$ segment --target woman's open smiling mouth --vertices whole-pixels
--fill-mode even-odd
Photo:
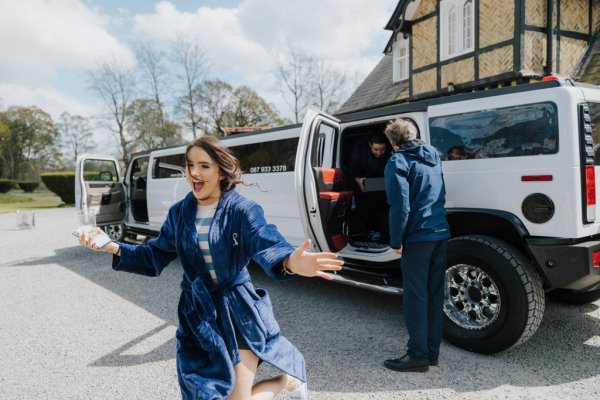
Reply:
[[[194,192],[197,192],[201,191],[204,186],[204,182],[202,181],[193,181],[193,188]]]

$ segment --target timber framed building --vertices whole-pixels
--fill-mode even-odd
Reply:
[[[600,1],[596,0],[400,0],[385,28],[392,33],[384,51],[384,57],[341,108],[339,114],[371,109],[383,106],[456,93],[487,89],[540,80],[543,76],[555,74],[594,84],[600,83]]]

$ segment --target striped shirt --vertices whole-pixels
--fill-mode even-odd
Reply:
[[[209,230],[217,207],[217,203],[206,206],[198,205],[196,216],[196,228],[198,239],[198,243],[205,262],[206,267],[214,283],[218,283],[218,281],[214,267],[209,245]]]

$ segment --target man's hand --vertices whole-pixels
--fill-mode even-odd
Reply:
[[[363,192],[366,192],[366,187],[365,189],[364,183],[366,179],[365,177],[358,177],[354,179],[358,185]]]
[[[392,248],[393,251],[398,255],[402,255],[403,245],[401,245],[400,248],[396,249]]]

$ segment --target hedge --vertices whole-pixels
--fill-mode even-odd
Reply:
[[[34,190],[38,188],[39,184],[39,182],[35,181],[20,181],[16,183],[18,184],[18,186],[25,192],[29,193],[34,191]]]
[[[43,182],[47,188],[61,198],[62,201],[67,204],[75,204],[75,198],[74,188],[75,182],[75,171],[64,171],[62,172],[54,172],[44,173],[40,175]]]
[[[16,182],[15,180],[5,179],[0,179],[0,193],[5,193],[14,188]]]

